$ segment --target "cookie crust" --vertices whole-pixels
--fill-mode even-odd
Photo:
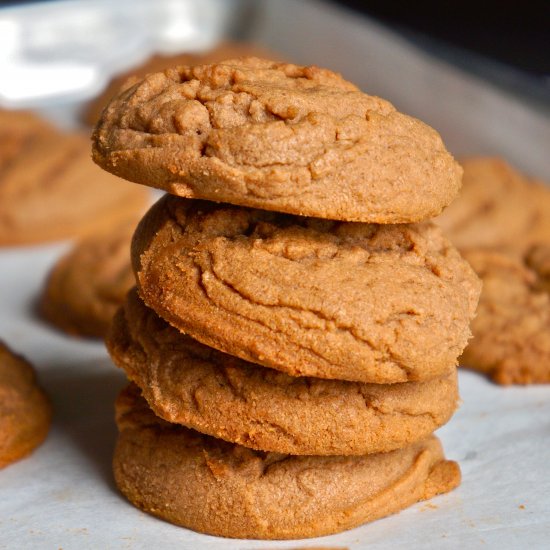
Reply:
[[[4,343],[0,341],[0,469],[28,455],[43,442],[47,435],[51,420],[51,407],[48,399],[43,391],[37,384],[35,373],[33,368],[26,360],[12,352]]]
[[[203,533],[235,538],[278,539],[306,538],[339,532],[396,512],[414,503],[451,490],[460,483],[460,470],[455,462],[445,460],[438,440],[434,437],[397,451],[356,457],[302,457],[254,451],[205,436],[186,428],[171,425],[155,417],[134,386],[122,393],[116,404],[117,422],[120,433],[113,462],[116,483],[123,494],[138,508],[168,521]]]
[[[202,201],[186,200],[166,195],[148,212],[136,230],[132,246],[132,260],[140,293],[145,303],[172,325],[212,348],[293,375],[377,383],[390,383],[426,380],[450,374],[470,335],[468,324],[473,317],[480,289],[479,281],[469,266],[433,224],[385,225],[345,223],[293,216]]]
[[[155,414],[168,422],[177,423],[221,439],[259,450],[300,455],[356,455],[390,451],[424,439],[450,419],[458,404],[458,390],[456,372],[444,378],[424,382],[383,385],[294,377],[232,357],[207,347],[174,329],[145,306],[134,289],[129,294],[123,308],[118,311],[106,342],[108,350],[115,364],[124,369],[128,377],[138,385]]]
[[[294,214],[340,220],[385,223],[413,222],[433,217],[455,198],[461,185],[462,170],[445,148],[437,132],[420,121],[400,113],[387,101],[365,94],[333,72],[315,67],[305,67],[253,58],[241,58],[210,65],[184,66],[152,74],[114,98],[103,114],[94,133],[93,158],[102,168],[131,181],[160,188],[180,197],[205,199]]]

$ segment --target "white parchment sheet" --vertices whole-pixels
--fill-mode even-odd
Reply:
[[[313,540],[277,542],[227,540],[196,534],[141,513],[117,494],[111,474],[111,460],[116,434],[113,417],[113,400],[126,379],[113,365],[101,344],[66,337],[43,324],[34,313],[35,302],[46,275],[56,258],[68,247],[64,244],[0,250],[0,337],[35,364],[41,381],[54,403],[53,427],[46,443],[29,458],[0,471],[0,549],[146,549],[157,548],[200,549],[250,549],[336,547],[355,549],[477,548],[522,549],[550,548],[550,386],[501,388],[465,370],[459,374],[463,405],[447,426],[439,431],[447,456],[460,462],[463,475],[462,486],[451,493],[417,505],[396,515],[338,535]],[[313,2],[266,1],[269,23],[256,21],[260,40],[298,59],[336,67],[367,90],[390,98],[404,111],[421,117],[440,130],[454,153],[500,153],[531,173],[549,179],[550,129],[548,119],[535,110],[412,50],[407,44],[359,18],[316,9]]]

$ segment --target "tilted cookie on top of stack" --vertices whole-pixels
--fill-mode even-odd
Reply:
[[[107,107],[94,134],[94,159],[104,168],[123,177],[170,191],[144,217],[133,236],[132,259],[138,285],[116,316],[106,343],[114,360],[133,382],[116,403],[120,434],[114,460],[115,478],[120,489],[137,507],[179,525],[221,536],[257,538],[299,538],[335,533],[397,511],[417,501],[454,488],[461,480],[457,463],[445,460],[439,441],[430,433],[448,420],[457,406],[456,360],[466,344],[479,293],[479,281],[466,262],[427,218],[437,215],[459,192],[461,171],[436,132],[419,121],[397,112],[387,101],[366,95],[331,71],[248,58],[211,65],[178,68],[151,75],[125,91]]]

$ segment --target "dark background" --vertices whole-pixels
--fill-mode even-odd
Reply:
[[[480,0],[476,3],[455,1],[413,0],[407,2],[395,0],[339,0],[339,3],[372,16],[407,33],[415,33],[439,40],[453,47],[491,58],[498,62],[508,65],[536,76],[550,76],[550,1],[486,1]]]
[[[379,21],[434,56],[441,58],[523,99],[528,99],[550,110],[550,0],[497,1],[417,0],[406,1],[398,0],[331,0],[340,5],[364,14]]]

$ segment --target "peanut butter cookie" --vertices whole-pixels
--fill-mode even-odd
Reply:
[[[474,315],[480,288],[479,279],[433,223],[385,225],[339,222],[294,216],[166,195],[149,211],[136,230],[132,247],[132,260],[141,296],[146,304],[174,326],[207,345],[227,353],[296,376],[307,376],[376,383],[389,383],[426,380],[450,374],[470,335],[469,322]]]
[[[90,158],[88,136],[60,131],[30,113],[11,113],[1,112],[0,120],[0,245],[16,245],[41,242],[83,235],[135,216],[147,205],[150,194],[147,189],[121,181],[97,168]],[[3,127],[3,119],[10,121]]]
[[[446,377],[429,381],[384,385],[294,377],[232,357],[207,347],[174,329],[143,304],[136,292],[131,291],[123,308],[116,315],[106,344],[113,361],[140,387],[154,413],[168,422],[181,424],[212,436],[259,450],[302,455],[352,455],[390,451],[424,439],[449,419],[457,407],[458,395],[456,372]]]
[[[460,187],[462,170],[445,148],[437,132],[420,121],[400,113],[387,101],[365,94],[333,72],[315,67],[304,67],[253,58],[242,58],[211,65],[185,66],[150,75],[123,92],[106,108],[94,134],[93,159],[103,168],[128,180],[160,188],[181,197],[200,198],[288,213],[340,220],[387,223],[419,221],[436,215],[455,198]]]
[[[117,308],[121,305],[128,290],[136,284],[130,263],[130,244],[137,219],[134,223],[127,223],[112,228],[108,231],[96,234],[81,241],[66,255],[57,262],[47,279],[39,304],[40,312],[44,318],[65,332],[74,335],[104,338]]]
[[[550,383],[550,289],[548,285],[550,248],[539,246],[530,251],[523,260],[507,254],[484,250],[472,250],[465,252],[465,256],[484,283],[477,314],[472,324],[473,338],[464,352],[461,363],[476,370],[488,373],[497,383],[506,384]]]
[[[48,432],[51,420],[51,409],[49,401],[37,383],[34,371],[31,365],[21,357],[14,354],[0,341],[0,469],[18,460],[29,454],[44,441]]]
[[[445,460],[439,441],[435,437],[389,453],[349,457],[295,456],[255,451],[206,436],[180,426],[171,425],[155,417],[134,386],[122,393],[116,404],[117,423],[120,433],[114,457],[115,480],[122,493],[138,508],[171,522],[200,532],[227,537],[263,539],[285,539],[315,537],[339,532],[396,512],[416,502],[453,489],[460,483],[460,470],[455,462]]]

